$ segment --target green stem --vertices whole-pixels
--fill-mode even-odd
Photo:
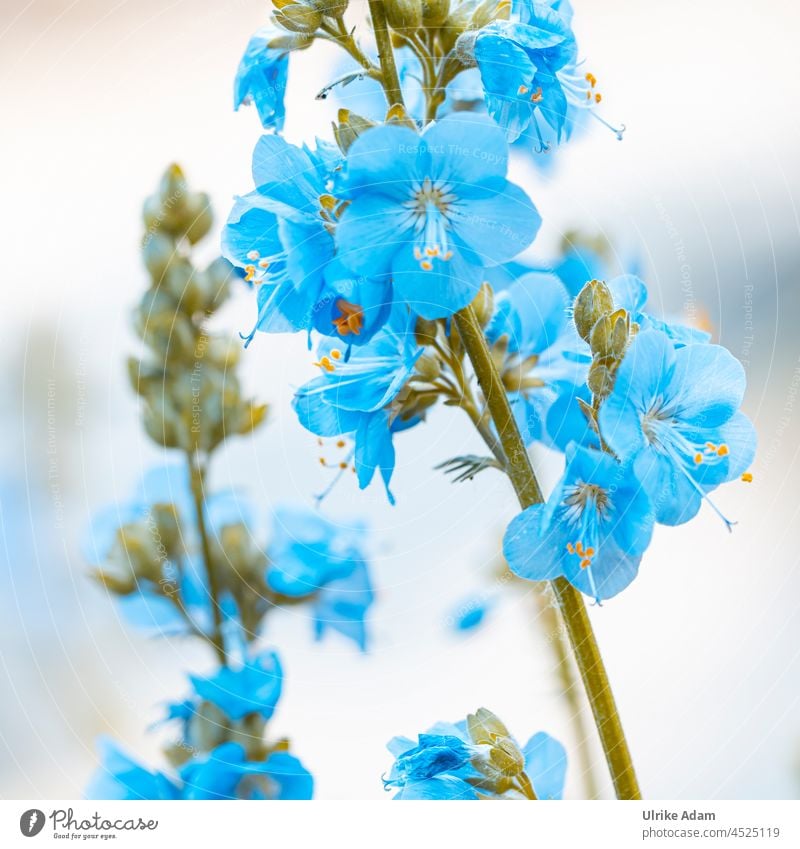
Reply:
[[[546,584],[536,595],[536,600],[546,637],[552,648],[556,663],[556,672],[573,726],[579,763],[587,798],[593,800],[599,797],[585,719],[585,704],[577,687],[573,658],[556,609],[550,602]]]
[[[561,576],[552,581],[551,585],[568,633],[576,661],[590,704],[618,799],[640,799],[641,795],[631,757],[607,675],[582,595]],[[473,308],[469,306],[455,315],[456,325],[486,401],[507,460],[507,473],[523,509],[544,500],[526,449],[515,420],[504,388],[481,327]]]
[[[208,589],[213,620],[212,633],[208,639],[215,651],[221,664],[226,666],[227,658],[222,627],[222,618],[220,604],[220,586],[213,561],[203,505],[205,484],[204,486],[205,469],[197,454],[186,452],[190,470],[190,484],[195,510],[195,517],[201,544],[201,550],[208,581]]]
[[[404,106],[404,102],[390,37],[383,0],[369,0],[369,7],[383,79],[383,86],[388,103],[390,107],[396,105]]]

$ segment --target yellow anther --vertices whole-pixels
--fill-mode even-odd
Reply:
[[[572,543],[571,542],[566,544],[568,545],[566,546],[568,553],[573,554],[575,553],[575,549]]]
[[[591,564],[591,558],[586,558],[581,561],[580,566],[580,567],[584,569],[589,567]]]
[[[363,326],[364,317],[361,305],[352,303],[339,298],[336,302],[336,306],[340,312],[339,317],[334,317],[332,323],[339,335],[346,336],[350,334],[359,335]]]
[[[585,80],[589,83],[592,88],[594,88],[597,82],[596,77],[590,72],[585,75]]]
[[[342,354],[340,350],[335,348],[331,350],[330,355],[333,359],[338,360],[341,358]]]
[[[247,258],[250,260],[254,261],[259,259],[260,255],[260,253],[256,250],[252,250],[247,253]]]
[[[345,447],[346,443],[344,440],[340,439],[341,440],[337,440],[336,445],[339,449]]]
[[[694,456],[694,461],[696,465],[698,465],[702,464],[703,460],[703,458],[702,454],[698,452]]]
[[[426,254],[431,257],[436,257],[439,253],[439,249],[438,245],[433,247],[427,247],[425,250]]]
[[[595,93],[594,98],[595,102],[599,104],[600,103],[602,99],[602,95],[599,93]]]
[[[443,256],[443,260],[448,261],[452,258],[453,254],[453,252],[448,250]]]
[[[433,267],[432,263],[428,260],[423,260],[420,264],[421,268],[426,271],[430,271]]]
[[[590,547],[586,549],[585,553],[586,557],[591,558],[593,557],[595,552],[594,550],[595,549]]]
[[[334,372],[335,366],[327,356],[323,356],[318,362],[312,364],[321,368],[330,373]]]
[[[414,257],[416,261],[418,261],[422,260],[423,256],[421,249],[417,246],[415,246],[414,249]]]
[[[717,455],[721,457],[727,456],[729,453],[729,447],[725,444],[721,444],[716,450]]]
[[[518,89],[518,95],[522,96],[526,94],[529,90],[525,85],[520,85]]]
[[[245,276],[245,280],[248,282],[252,281],[256,273],[256,269],[254,265],[246,265],[245,268],[246,275]]]
[[[744,482],[748,483],[752,483],[753,479],[753,475],[749,472],[746,472],[741,475],[741,480]]]
[[[329,194],[320,195],[319,200],[320,204],[324,210],[333,211],[337,205],[337,199],[333,196]]]
[[[543,97],[542,90],[539,86],[531,96],[530,100],[534,103],[538,103],[542,101]]]
[[[258,262],[260,268],[264,269],[268,268],[270,264],[269,260],[263,259]]]
[[[346,469],[348,467],[348,463],[346,462],[340,462],[339,464],[339,468],[342,470]]]
[[[319,461],[322,466],[327,466],[326,461],[324,457],[318,457]]]

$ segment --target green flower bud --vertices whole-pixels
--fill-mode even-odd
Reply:
[[[348,0],[310,0],[311,5],[318,10],[321,14],[333,17],[343,17],[348,5]]]
[[[414,31],[422,26],[423,6],[423,0],[388,0],[384,3],[388,24],[395,30],[401,32]]]
[[[438,329],[438,325],[436,321],[426,319],[419,317],[416,322],[415,329],[415,336],[417,344],[421,346],[425,346],[433,344],[437,337]]]
[[[275,20],[282,26],[290,31],[307,34],[315,32],[322,22],[322,14],[317,9],[297,3],[288,3],[274,13]]]
[[[480,323],[483,328],[488,324],[492,317],[494,310],[494,301],[493,290],[491,286],[488,282],[484,282],[472,303],[473,308]]]
[[[338,124],[333,125],[334,136],[338,145],[344,154],[354,142],[363,132],[377,125],[372,121],[346,109],[340,109],[337,116],[338,120]]]
[[[587,380],[587,384],[591,392],[596,396],[602,399],[608,396],[613,389],[617,369],[620,361],[613,357],[600,357],[595,359],[590,367]]]
[[[213,224],[213,217],[208,194],[204,193],[192,193],[187,198],[184,208],[184,215],[185,235],[191,244],[195,244],[208,234]]]
[[[431,382],[437,379],[441,373],[441,366],[439,360],[435,357],[428,354],[424,354],[417,360],[415,368],[417,373],[426,381]]]
[[[591,330],[600,318],[614,311],[613,299],[609,290],[603,281],[591,280],[580,291],[574,302],[574,321],[579,334],[584,340],[589,341]]]
[[[424,24],[429,27],[436,27],[444,24],[448,16],[450,8],[450,0],[422,0],[422,19]]]
[[[145,265],[153,281],[157,283],[162,279],[174,256],[176,248],[174,240],[165,234],[156,231],[147,234],[142,247],[142,254]]]

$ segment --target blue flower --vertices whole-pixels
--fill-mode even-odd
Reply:
[[[577,45],[571,26],[572,11],[569,4],[560,2],[536,2],[532,0],[516,0],[511,20],[497,20],[478,31],[474,45],[474,53],[484,87],[488,111],[505,131],[509,140],[514,141],[531,127],[535,133],[538,153],[549,150],[549,142],[544,137],[552,133],[557,143],[569,135],[576,120],[576,110],[590,109],[593,116],[608,126],[621,138],[624,130],[611,127],[593,110],[603,99],[596,89],[596,78],[590,73],[579,73],[577,61]],[[539,115],[545,120],[544,129],[539,122]]]
[[[508,261],[531,243],[540,225],[540,217],[524,191],[506,181],[508,149],[502,133],[488,118],[458,113],[432,124],[421,137],[410,128],[387,124],[366,131],[349,149],[342,190],[348,202],[334,233],[342,261],[355,272],[381,276],[391,273],[394,301],[407,303],[415,312],[429,319],[448,316],[472,302],[483,280],[482,268]]]
[[[472,800],[497,798],[522,799],[535,797],[542,800],[562,798],[566,769],[566,755],[563,745],[543,732],[536,733],[524,747],[520,747],[500,720],[488,710],[482,708],[459,723],[438,723],[414,741],[404,737],[394,737],[387,746],[395,758],[389,777],[383,781],[386,788],[398,788],[395,800]]]
[[[750,465],[755,454],[756,437],[752,424],[740,410],[746,382],[742,365],[724,348],[709,344],[687,344],[676,348],[674,339],[659,330],[646,330],[639,333],[630,346],[619,368],[614,389],[600,409],[599,424],[604,440],[623,462],[632,463],[638,476],[653,502],[657,521],[671,526],[685,522],[696,514],[706,494],[722,483],[739,477]]]
[[[273,651],[265,651],[253,658],[246,660],[240,669],[222,665],[211,677],[190,676],[190,680],[198,697],[215,705],[233,720],[239,720],[249,714],[257,714],[266,720],[271,719],[281,694],[283,677],[281,665],[277,654]]]
[[[90,780],[85,792],[86,798],[101,800],[141,800],[176,799],[180,798],[180,788],[163,773],[149,770],[139,764],[123,751],[114,740],[102,736],[97,743],[101,763]]]
[[[653,506],[630,466],[624,466],[609,454],[574,445],[567,447],[565,472],[546,503],[529,507],[512,520],[505,533],[503,551],[512,571],[523,578],[539,581],[563,576],[578,589],[599,601],[614,596],[626,587],[636,576],[640,560],[650,541],[654,523]]]
[[[585,382],[590,360],[588,348],[578,335],[568,312],[569,299],[563,285],[553,274],[531,273],[521,277],[495,297],[495,313],[486,329],[487,338],[494,344],[501,342],[505,349],[505,359],[500,369],[516,419],[527,444],[539,439],[549,442],[545,426],[550,408],[561,393],[573,396]]]
[[[244,269],[247,280],[256,284],[258,289],[258,320],[248,342],[257,330],[268,332],[292,332],[313,327],[314,307],[323,297],[325,267],[335,254],[331,230],[334,211],[319,157],[306,148],[296,148],[279,136],[265,135],[257,143],[253,156],[253,176],[256,190],[236,200],[222,235],[222,253],[236,266]]]
[[[381,473],[389,499],[394,502],[389,487],[395,463],[392,434],[414,423],[405,421],[393,411],[392,405],[414,371],[414,365],[424,350],[416,344],[413,331],[414,318],[399,304],[389,321],[367,345],[353,350],[349,360],[339,348],[326,342],[320,347],[318,363],[322,375],[299,388],[292,405],[303,427],[322,437],[352,435],[355,442],[354,459],[359,485],[363,489],[371,482],[377,470]]]
[[[263,128],[279,130],[283,128],[285,113],[284,100],[287,82],[288,68],[288,55],[285,49],[273,48],[268,45],[276,38],[283,34],[281,30],[268,26],[260,29],[251,37],[238,68],[234,84],[234,107],[237,111],[241,104],[255,103]]]
[[[308,509],[284,507],[277,509],[268,553],[270,562],[266,576],[268,587],[281,595],[297,598],[313,594],[313,611],[316,637],[321,638],[327,629],[337,631],[355,642],[364,651],[367,641],[365,615],[374,598],[369,576],[368,565],[361,547],[364,531],[362,526],[350,529],[333,523],[319,513]]]
[[[193,800],[232,799],[267,800],[307,800],[313,797],[313,778],[298,759],[285,751],[276,751],[270,754],[265,761],[249,760],[242,745],[231,741],[220,745],[205,756],[189,762],[181,768],[180,773],[184,786],[182,798]]]

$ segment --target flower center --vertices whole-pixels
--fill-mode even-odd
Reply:
[[[363,327],[364,316],[363,309],[360,305],[349,302],[343,299],[337,299],[335,306],[340,312],[339,316],[333,318],[333,324],[339,335],[346,336],[350,334],[359,335]]]
[[[449,242],[448,237],[450,206],[457,199],[448,186],[435,183],[431,178],[426,177],[421,183],[414,187],[411,198],[405,205],[414,218],[415,242],[413,250],[415,259],[422,270],[429,271],[433,269],[434,260],[449,261],[453,255],[448,246]]]

